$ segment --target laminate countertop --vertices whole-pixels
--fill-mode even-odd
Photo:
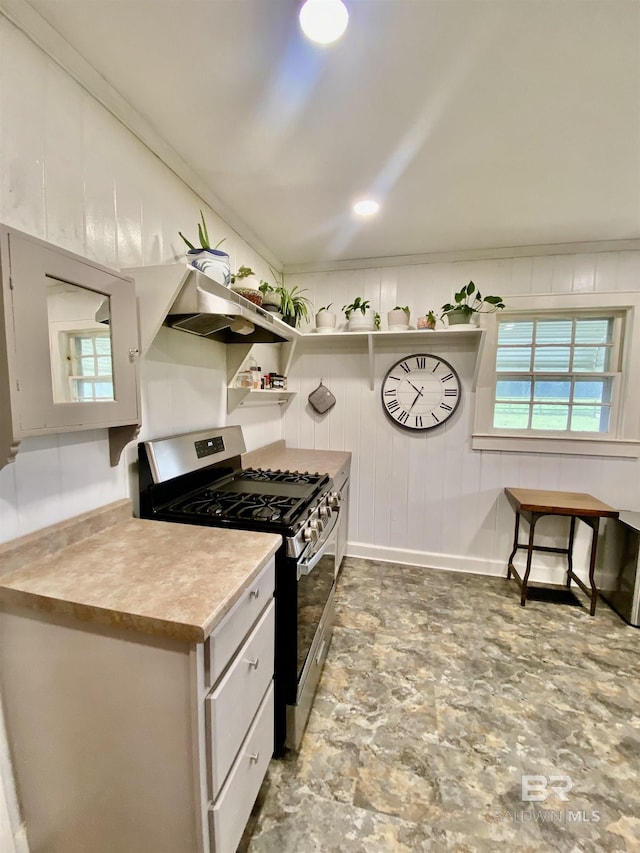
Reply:
[[[352,454],[347,451],[313,450],[286,447],[284,439],[242,455],[242,467],[256,467],[314,473],[325,473],[337,480],[342,471],[349,468]]]
[[[71,617],[85,622],[193,642],[204,641],[274,554],[281,543],[280,535],[145,520],[132,517],[131,501],[122,500],[0,546],[0,606],[28,608]]]

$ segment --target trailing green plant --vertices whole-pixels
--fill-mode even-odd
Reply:
[[[435,313],[433,310],[429,310],[425,315],[428,322],[431,323],[435,324],[437,322],[437,318]]]
[[[348,321],[351,314],[359,310],[364,316],[370,307],[370,303],[368,300],[364,300],[360,297],[356,297],[352,303],[343,306],[342,309]]]
[[[442,306],[442,317],[454,311],[459,311],[470,317],[473,313],[491,313],[504,308],[505,304],[501,296],[489,296],[483,297],[472,280],[467,285],[462,287],[461,290],[454,295],[454,303],[447,303]]]
[[[195,245],[185,237],[181,231],[177,232],[190,250],[195,251],[199,248],[204,249],[211,249],[207,228],[203,212],[204,211],[200,210],[201,222],[198,223],[198,236],[200,243],[199,247]],[[226,238],[222,238],[213,248],[215,251],[224,242]]]
[[[410,308],[407,306],[402,306],[396,305],[393,310],[403,310],[408,317],[410,314]]]
[[[333,303],[329,303],[328,305],[318,308],[316,313],[319,313],[324,311],[328,311]]]
[[[380,314],[378,312],[374,312],[374,327],[376,330],[380,330],[380,326],[381,320]]]
[[[231,282],[234,283],[239,280],[256,275],[251,268],[243,265],[241,265],[235,274],[231,275]]]
[[[260,284],[258,289],[262,292],[263,296],[269,293],[276,293],[276,288],[275,288],[267,282],[265,280],[261,280]]]

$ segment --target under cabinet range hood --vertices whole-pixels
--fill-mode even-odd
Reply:
[[[139,305],[141,348],[142,353],[146,352],[162,325],[225,343],[276,343],[291,342],[300,337],[301,333],[258,306],[190,266],[180,263],[131,268],[125,271],[134,278]]]
[[[190,272],[177,297],[169,309],[165,323],[171,327],[200,336],[213,338],[227,343],[238,342],[264,343],[290,341],[296,336],[296,332],[288,325],[246,299],[194,269],[188,268]]]

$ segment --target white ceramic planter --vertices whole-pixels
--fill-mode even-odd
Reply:
[[[364,315],[359,309],[350,314],[348,322],[348,331],[373,331],[375,326],[374,319],[374,313],[373,309],[367,309]]]
[[[387,312],[387,324],[389,330],[405,330],[409,328],[410,315],[401,309],[395,309]]]
[[[334,332],[337,319],[336,314],[328,311],[321,311],[316,314],[315,318],[316,332],[320,334],[326,334]]]
[[[201,272],[209,278],[221,285],[228,287],[231,279],[229,254],[216,249],[198,249],[189,251],[186,256],[187,263]]]

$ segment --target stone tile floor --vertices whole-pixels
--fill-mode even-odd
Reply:
[[[245,853],[400,853],[404,851],[496,851],[568,851],[640,851],[640,629],[629,627],[602,601],[593,619],[584,607],[532,601],[521,609],[513,581],[348,558],[338,582],[336,629],[300,753],[272,763],[239,850]],[[522,775],[547,776],[546,800],[522,801]]]

